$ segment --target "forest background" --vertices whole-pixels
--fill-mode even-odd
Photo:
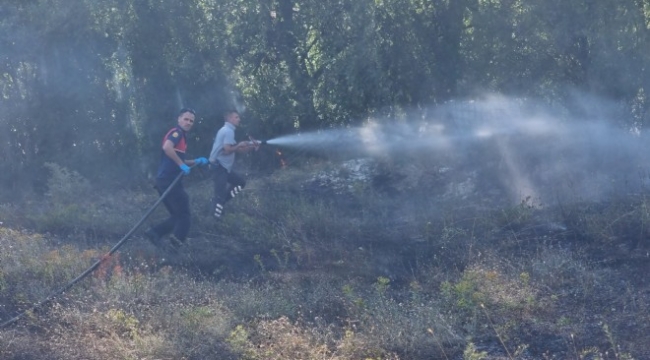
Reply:
[[[189,136],[189,158],[208,155],[224,109],[237,108],[244,117],[238,136],[271,139],[293,134],[319,134],[377,124],[418,129],[436,119],[439,109],[463,110],[481,123],[486,99],[502,96],[521,106],[528,101],[555,114],[552,124],[591,134],[590,117],[606,118],[607,128],[597,139],[644,139],[650,122],[650,0],[338,0],[334,1],[166,0],[4,0],[0,6],[0,211],[0,321],[27,308],[79,273],[120,237],[156,198],[150,186],[159,160],[158,145],[181,107],[195,108],[198,118]],[[465,153],[482,165],[449,166],[462,155],[395,153],[380,160],[370,182],[351,179],[366,167],[362,161],[342,170],[326,161],[341,155],[334,136],[332,144],[315,150],[274,148],[239,158],[249,177],[249,193],[236,200],[220,224],[206,214],[211,190],[206,174],[197,168],[187,180],[195,214],[193,259],[164,259],[140,237],[91,279],[16,327],[0,331],[0,358],[37,358],[409,359],[432,358],[647,358],[649,286],[641,275],[649,269],[650,205],[647,178],[644,147],[612,162],[641,183],[632,190],[617,182],[618,197],[557,198],[551,207],[492,188],[486,168],[502,169],[508,158],[479,147]],[[451,183],[475,189],[450,199],[445,191]],[[547,164],[536,148],[526,155],[531,164]],[[548,148],[551,157],[570,158],[570,150]],[[567,178],[573,194],[583,195],[580,183]],[[589,169],[581,179],[604,180]],[[599,160],[614,152],[609,148],[591,156]],[[336,184],[338,175],[355,184]],[[315,182],[314,174],[329,174]]]
[[[360,125],[370,117],[384,118],[454,100],[466,100],[491,92],[561,104],[576,90],[614,101],[626,111],[618,120],[628,127],[643,129],[648,121],[649,48],[649,5],[644,1],[431,1],[193,1],[178,3],[167,1],[6,1],[0,9],[0,75],[2,114],[2,162],[0,172],[3,201],[44,185],[43,164],[49,162],[76,169],[93,180],[135,184],[155,171],[158,153],[151,151],[182,105],[195,108],[198,114],[190,150],[204,155],[209,149],[223,109],[245,106],[245,132],[263,139],[294,132]]]

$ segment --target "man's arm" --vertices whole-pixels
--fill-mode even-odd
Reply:
[[[162,147],[163,152],[179,166],[182,164],[186,164],[190,166],[196,165],[194,160],[186,160],[184,161],[179,157],[174,148],[174,143],[170,140],[165,140]]]
[[[249,151],[255,147],[249,143],[251,142],[247,141],[242,141],[234,145],[228,144],[224,144],[223,150],[226,155],[230,154],[234,152],[241,153]]]

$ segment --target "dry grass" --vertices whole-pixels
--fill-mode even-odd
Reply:
[[[198,195],[209,190],[209,183],[199,183],[190,189],[196,218],[190,246],[179,256],[163,254],[137,236],[86,280],[39,311],[0,331],[0,358],[5,359],[356,359],[500,359],[648,359],[650,287],[642,274],[648,271],[646,232],[650,214],[644,197],[611,204],[592,204],[543,210],[524,203],[503,210],[482,212],[464,207],[428,210],[428,202],[420,198],[409,201],[382,196],[361,185],[342,197],[305,194],[306,190],[296,191],[299,174],[283,174],[279,177],[252,181],[247,192],[231,202],[222,223],[214,223],[204,211],[208,201]],[[113,223],[113,233],[128,227],[125,215],[133,212],[153,196],[114,193],[101,223],[91,216],[77,223],[75,231],[61,230],[56,221],[40,223],[48,232],[28,232],[0,226],[0,321],[26,308],[80,273],[104,252],[109,240],[89,231]],[[43,210],[39,216],[59,219],[60,213]],[[49,209],[47,203],[35,208]]]

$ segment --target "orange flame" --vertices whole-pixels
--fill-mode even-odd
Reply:
[[[282,156],[282,152],[280,150],[276,150],[276,155],[279,157],[281,168],[286,168],[288,164],[287,163]]]

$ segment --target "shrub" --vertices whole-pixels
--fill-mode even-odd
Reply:
[[[55,163],[45,163],[44,166],[51,172],[47,182],[47,190],[46,195],[53,204],[60,204],[65,205],[78,203],[79,199],[90,195],[92,189],[89,181],[74,170],[70,170]]]
[[[14,310],[21,307],[38,302],[76,276],[88,267],[97,255],[97,252],[83,252],[72,246],[57,247],[55,242],[44,236],[23,231],[18,231],[0,227],[0,252],[0,297],[4,298],[9,310]]]
[[[334,360],[373,359],[396,360],[400,358],[395,354],[375,346],[375,342],[369,342],[364,337],[347,330],[340,339],[327,328],[315,327],[311,328],[292,322],[286,316],[273,320],[263,320],[258,322],[251,328],[250,332],[239,326],[233,332],[229,338],[229,342],[233,348],[238,349],[243,359],[277,360],[296,359],[314,360],[319,359]]]

